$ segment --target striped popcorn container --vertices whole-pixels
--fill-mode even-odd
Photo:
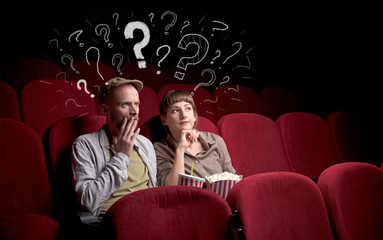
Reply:
[[[198,177],[185,174],[179,173],[178,184],[178,185],[189,186],[197,187],[202,188],[205,182],[205,179],[203,178]]]
[[[208,180],[206,180],[207,188],[208,189],[216,193],[226,200],[227,195],[232,188],[239,180],[221,180],[210,183]]]

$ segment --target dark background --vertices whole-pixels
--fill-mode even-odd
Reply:
[[[35,56],[48,58],[61,64],[60,59],[63,52],[72,54],[76,60],[83,58],[85,49],[69,44],[65,40],[74,30],[90,28],[90,23],[94,26],[100,23],[107,23],[111,26],[110,42],[117,43],[119,39],[113,39],[118,25],[122,30],[128,22],[133,20],[144,21],[151,27],[151,42],[143,51],[149,62],[157,64],[160,58],[155,55],[156,48],[163,44],[169,44],[175,48],[182,35],[174,31],[179,30],[184,20],[189,20],[195,25],[205,15],[204,21],[198,27],[212,28],[212,20],[218,20],[228,24],[229,28],[225,33],[216,31],[217,39],[224,38],[226,33],[231,35],[225,40],[211,41],[210,60],[214,57],[214,49],[227,50],[234,41],[241,41],[246,49],[253,48],[248,55],[251,60],[252,66],[250,70],[236,70],[240,76],[251,77],[242,80],[244,84],[258,90],[267,86],[280,86],[288,88],[298,93],[304,98],[308,112],[312,112],[324,117],[333,111],[344,110],[358,111],[372,116],[378,137],[381,142],[383,119],[382,42],[382,4],[380,0],[349,3],[342,3],[335,1],[301,1],[297,2],[249,1],[210,2],[206,1],[178,1],[174,3],[159,1],[154,4],[152,2],[114,1],[93,2],[79,1],[55,1],[45,2],[33,1],[27,2],[9,1],[1,3],[1,72],[0,79],[6,79],[6,64],[13,58],[20,56]],[[175,26],[169,30],[169,36],[165,37],[161,31],[170,20],[165,18],[161,20],[160,15],[168,9],[179,15]],[[178,48],[163,61],[163,68],[176,64],[181,52]],[[124,39],[124,55],[134,62],[132,50],[127,47],[135,43]],[[59,52],[57,47],[49,44],[50,39],[58,39],[63,51]],[[111,57],[105,44],[102,57],[109,62]],[[228,65],[233,67],[244,59],[231,58]],[[150,26],[149,13],[154,13],[153,21],[157,26]],[[112,17],[115,12],[119,13],[118,24],[114,25],[115,21]],[[80,38],[85,42],[94,37],[87,37],[85,32]],[[188,31],[196,30],[190,26]]]

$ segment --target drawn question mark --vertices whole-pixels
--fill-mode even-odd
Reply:
[[[114,19],[116,15],[115,23],[117,27],[118,31],[120,29],[117,25],[118,17],[119,19],[119,14],[118,13],[114,13],[112,16],[112,19]]]
[[[191,34],[187,34],[183,36],[178,44],[178,48],[182,48],[180,49],[186,50],[187,48],[190,44],[194,44],[198,47],[197,51],[195,55],[190,57],[182,57],[179,61],[177,65],[177,67],[182,68],[180,69],[186,70],[188,65],[195,65],[201,62],[206,56],[208,52],[209,48],[209,43],[205,37],[199,34],[193,33]],[[185,73],[180,72],[176,71],[173,77],[183,80]]]
[[[83,83],[84,87],[84,91],[88,94],[90,94],[90,93],[87,88],[87,81],[85,79],[81,79],[77,81],[77,89],[79,90],[83,89],[81,87],[81,83]],[[91,98],[93,98],[96,96],[93,94],[90,95]]]
[[[154,13],[150,13],[149,15],[150,21],[154,27],[154,25],[152,21],[154,17]]]
[[[195,86],[194,91],[194,92],[196,91],[198,87],[203,86],[209,86],[213,84],[214,84],[215,80],[216,80],[216,76],[215,72],[211,69],[204,69],[201,74],[202,77],[206,72],[209,72],[212,76],[210,80],[206,83],[200,83]]]
[[[90,63],[88,58],[88,54],[91,49],[95,49],[97,51],[97,55],[96,68],[99,75],[102,79],[103,81],[104,79],[104,78],[101,74],[99,70],[99,66],[100,54],[99,49],[93,46],[91,47],[89,47],[86,52],[85,55],[87,64],[90,66]]]
[[[83,33],[83,30],[78,30],[74,32],[70,35],[69,34],[68,41],[69,42],[71,42],[71,37],[75,35],[76,35],[75,39],[78,43],[80,41],[78,40],[79,36]],[[84,43],[79,43],[79,46],[82,47],[84,46]]]
[[[150,38],[150,32],[148,27],[145,23],[138,21],[134,21],[128,23],[125,28],[124,33],[126,39],[133,38],[133,32],[136,28],[137,29],[141,30],[143,33],[143,37],[142,41],[135,44],[133,48],[136,58],[138,61],[138,67],[141,68],[146,68],[146,63],[144,59],[144,57],[141,51],[149,42]]]
[[[56,48],[57,46],[57,49],[58,47],[61,52],[62,50],[63,49],[59,48],[58,41],[57,39],[52,39],[49,41],[49,45],[51,45],[52,42],[56,42]]]
[[[221,56],[221,51],[220,50],[216,50],[216,52],[214,52],[218,55],[215,56],[211,62],[211,64],[214,64],[214,60]]]
[[[188,26],[190,26],[190,23],[187,19],[185,22],[184,20],[184,25],[181,29],[180,33],[182,33],[183,29],[187,27]]]
[[[110,29],[108,25],[106,24],[100,24],[95,27],[95,33],[99,36],[103,35],[102,34],[103,31],[104,33],[104,38],[105,42],[109,42]],[[109,48],[113,47],[113,45],[114,44],[110,43],[108,45]]]
[[[227,63],[225,62],[229,60],[228,59],[232,57],[238,53],[241,49],[242,47],[242,43],[240,42],[236,42],[231,45],[234,46],[234,45],[239,44],[239,47],[233,54],[226,58],[224,62],[223,63],[223,64]]]
[[[116,59],[120,58],[118,59],[120,59],[118,64],[117,65],[117,67],[116,68],[120,76],[121,74],[122,76],[121,67],[121,66],[123,62],[123,55],[119,53],[116,53],[112,58],[112,65],[114,66],[116,65],[115,63]]]
[[[217,23],[223,25],[223,28],[215,28],[213,27],[211,36],[215,35],[214,34],[214,30],[224,31],[228,29],[229,27],[228,25],[220,21],[214,20],[213,19],[212,23]]]
[[[218,85],[226,84],[225,83],[229,82],[230,78],[229,76],[224,76],[223,80],[225,81],[223,81]],[[225,80],[225,79],[226,79],[227,80]]]
[[[161,67],[160,64],[168,55],[170,53],[171,49],[169,45],[163,45],[159,47],[156,52],[156,55],[159,56],[159,50],[165,47],[168,49],[167,53],[160,59],[158,63],[158,67]],[[158,69],[157,74],[159,74],[162,72],[159,70]]]
[[[163,19],[165,15],[171,15],[173,18],[172,22],[170,24],[166,25],[165,30],[167,31],[171,28],[169,27],[173,27],[175,24],[177,20],[177,15],[173,12],[169,10],[167,11],[166,11],[161,15],[161,19]],[[166,35],[167,35],[170,33],[168,32],[163,33]]]
[[[61,61],[65,66],[65,62],[64,59],[67,58],[68,58],[70,62],[70,66],[72,70],[76,72],[78,75],[80,72],[76,70],[73,66],[73,57],[69,54],[64,54],[63,56],[62,54]]]

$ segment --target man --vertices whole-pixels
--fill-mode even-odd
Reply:
[[[139,106],[139,92],[143,87],[143,83],[138,80],[130,80],[117,77],[110,80],[101,87],[99,92],[98,99],[102,110],[106,117],[106,123],[99,131],[92,133],[83,135],[78,137],[73,144],[72,149],[72,178],[76,194],[81,205],[84,209],[92,213],[101,220],[104,215],[110,206],[119,199],[129,193],[139,190],[157,186],[156,173],[156,158],[154,149],[150,140],[139,134],[140,129],[137,129]]]

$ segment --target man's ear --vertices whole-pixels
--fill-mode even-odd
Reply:
[[[166,117],[162,115],[160,116],[161,120],[161,123],[165,126],[167,126],[168,125],[166,119]]]
[[[103,111],[104,115],[108,116],[109,114],[110,116],[110,111],[108,105],[104,104],[101,104],[102,113]]]

